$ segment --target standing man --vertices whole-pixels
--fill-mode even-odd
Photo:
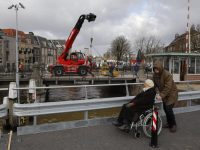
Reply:
[[[137,76],[138,72],[138,66],[136,62],[135,64],[135,73]]]
[[[155,89],[157,87],[160,92],[160,93],[156,98],[160,100],[162,99],[163,101],[163,105],[167,120],[167,124],[163,125],[163,128],[170,128],[170,130],[172,133],[176,132],[177,128],[177,126],[174,114],[172,108],[174,107],[175,103],[178,99],[178,91],[176,86],[172,78],[172,76],[168,71],[164,69],[162,63],[159,61],[155,61],[153,67],[154,72],[153,76],[153,80],[155,85]]]
[[[114,77],[113,72],[115,67],[111,61],[110,72],[112,76],[113,79]]]
[[[21,77],[23,78],[24,77],[22,69],[22,61],[19,66],[19,72],[21,72]]]

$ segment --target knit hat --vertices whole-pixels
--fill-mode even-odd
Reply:
[[[152,80],[148,79],[144,82],[150,86],[148,87],[154,87],[154,82]]]

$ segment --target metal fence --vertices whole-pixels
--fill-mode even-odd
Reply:
[[[15,79],[16,77],[16,67],[14,66],[11,67],[7,66],[0,66],[0,78],[11,78]],[[23,74],[25,78],[31,76],[33,72],[33,69],[31,65],[26,65],[22,67],[22,73],[19,69],[19,75],[21,76]],[[42,77],[46,77],[51,76],[51,72],[50,74],[49,69],[48,67],[41,66],[37,69],[39,69],[39,75]],[[135,74],[134,70],[119,70],[119,76],[122,77],[125,75],[135,75]],[[92,69],[92,73],[96,76],[99,77],[97,76],[102,75],[99,72],[99,70],[102,68],[94,68],[96,69]],[[69,73],[71,74],[66,74],[63,76],[70,76],[68,77],[72,76],[70,77],[77,76],[81,76],[76,73]],[[56,77],[55,75],[52,76]],[[88,74],[89,76],[89,73]]]
[[[88,119],[88,111],[95,110],[112,108],[121,107],[124,103],[128,102],[135,97],[129,95],[129,86],[141,85],[145,83],[126,83],[122,84],[116,84],[94,85],[90,85],[68,86],[44,87],[37,87],[34,89],[44,89],[67,88],[75,88],[73,87],[85,88],[85,100],[68,101],[54,102],[43,103],[23,104],[13,104],[13,115],[18,117],[27,116],[35,116],[34,122],[34,126],[30,126],[18,127],[17,135],[31,134],[35,133],[55,131],[60,130],[76,128],[102,124],[109,123],[117,117],[98,118],[94,119]],[[123,84],[126,88],[126,96],[124,97],[105,98],[97,99],[87,99],[87,87],[102,86],[123,86]],[[81,112],[82,110],[84,113],[84,120],[73,121],[65,122],[51,124],[35,125],[37,124],[36,120],[36,116],[43,115],[54,114],[74,112]],[[190,91],[189,83],[194,82],[200,82],[200,81],[181,81],[175,83],[183,83],[187,84],[187,90],[184,92],[179,92],[179,96],[178,101],[187,101],[187,106],[183,107],[175,108],[174,111],[175,115],[177,113],[192,112],[190,111],[200,110],[200,105],[191,106],[191,100],[200,99],[200,91]],[[160,109],[158,111],[160,116],[165,115],[162,106],[162,101],[158,100],[155,100],[155,103],[158,104]],[[33,89],[31,88],[14,88],[15,90]]]

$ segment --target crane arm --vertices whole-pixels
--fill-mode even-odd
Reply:
[[[93,21],[96,19],[96,15],[95,15],[91,13],[86,15],[81,15],[78,20],[75,26],[72,30],[65,45],[65,48],[63,52],[58,58],[57,63],[61,63],[64,59],[65,60],[68,54],[69,50],[72,46],[72,45],[80,30],[85,19],[89,20],[88,21],[88,22]]]

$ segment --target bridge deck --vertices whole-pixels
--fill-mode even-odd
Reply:
[[[27,150],[31,149],[38,150],[65,150],[63,149],[70,150],[123,150],[138,149],[143,150],[154,149],[149,146],[150,138],[147,138],[144,134],[141,127],[138,129],[143,132],[141,139],[137,140],[134,137],[134,129],[128,134],[121,131],[111,124],[106,124],[108,125],[103,125],[69,130],[53,132],[30,135],[18,136],[14,133],[12,137],[11,150]],[[176,133],[172,133],[167,129],[163,129],[158,137],[159,150],[175,150],[195,150],[200,149],[200,132],[199,128],[200,120],[200,111],[187,113],[179,114],[175,114],[178,125],[178,129]],[[6,149],[8,141],[9,135],[4,135],[0,140],[0,145],[1,149]],[[163,123],[167,123],[164,115],[163,118]]]

